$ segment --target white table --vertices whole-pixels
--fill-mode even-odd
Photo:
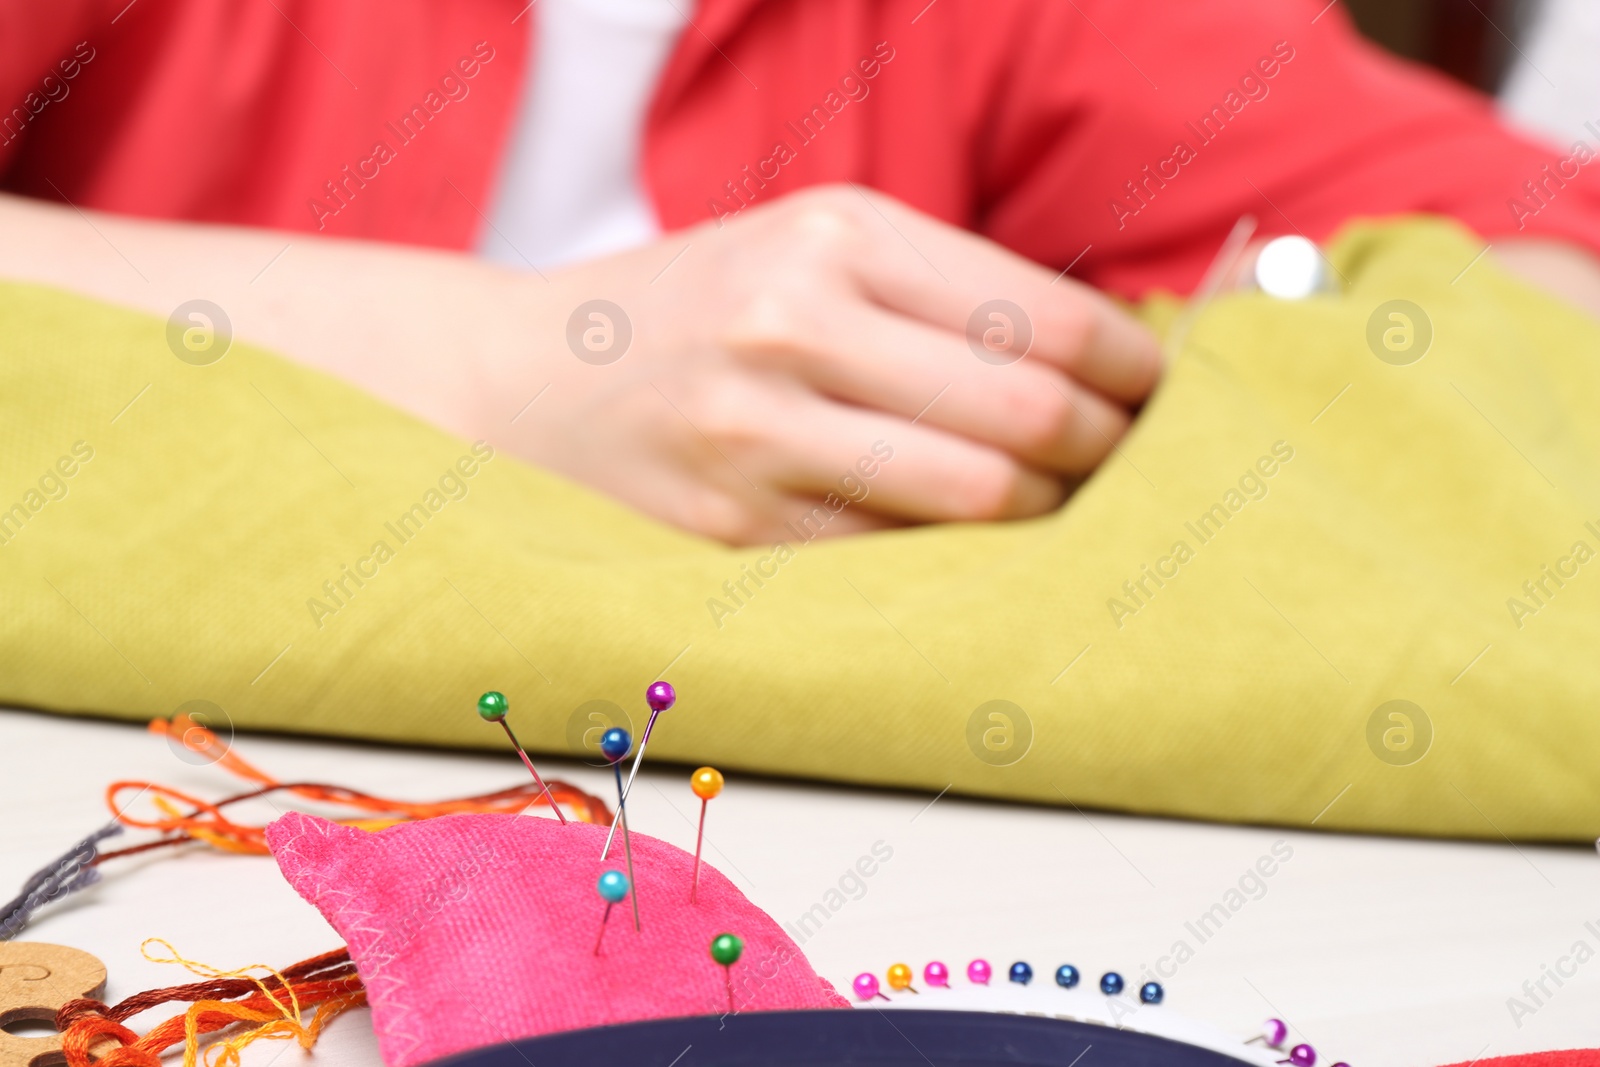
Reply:
[[[1600,926],[1600,859],[1592,849],[1417,841],[1186,823],[974,801],[733,778],[709,812],[707,854],[750,898],[781,922],[795,922],[878,840],[894,855],[803,947],[815,967],[844,991],[856,972],[940,958],[959,974],[974,955],[989,958],[1000,977],[1014,959],[1028,960],[1046,983],[1059,962],[1075,962],[1088,982],[1114,968],[1132,982],[1182,938],[1195,952],[1165,983],[1169,1008],[1246,1035],[1268,1016],[1281,1016],[1320,1051],[1322,1065],[1345,1059],[1356,1067],[1424,1067],[1518,1052],[1600,1045],[1600,958],[1587,962],[1535,1012],[1514,1023],[1506,1002],[1581,939],[1600,949],[1586,922]],[[271,860],[191,850],[179,857],[158,854],[109,863],[104,884],[43,910],[23,938],[69,944],[97,954],[110,968],[108,1002],[151,987],[189,980],[178,968],[145,962],[138,947],[146,936],[163,936],[191,958],[229,968],[259,961],[281,967],[341,944],[337,935],[283,882]],[[114,778],[144,778],[213,798],[235,791],[238,782],[216,768],[193,766],[139,726],[0,711],[0,808],[5,820],[0,897],[9,897],[27,875],[109,817],[101,795]],[[324,780],[419,801],[515,784],[525,773],[512,754],[476,755],[243,735],[235,740],[243,757],[282,779]],[[683,767],[643,770],[631,808],[635,828],[692,850],[697,807]],[[1281,840],[1294,854],[1203,943],[1188,929]],[[337,1020],[313,1054],[324,1067],[380,1067],[366,1012]],[[608,773],[546,757],[540,769],[602,795],[613,787]],[[266,1041],[247,1050],[246,1067],[264,1067],[290,1046]]]

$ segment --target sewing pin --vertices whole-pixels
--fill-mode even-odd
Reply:
[[[691,891],[691,905],[696,902],[707,806],[710,799],[719,795],[724,785],[724,778],[720,772],[710,767],[701,767],[694,772],[691,778],[691,790],[703,801],[698,826],[693,879]]]
[[[512,731],[507,721],[508,705],[507,699],[501,692],[491,691],[483,694],[478,700],[478,711],[481,717],[487,721],[500,723],[514,748],[540,788],[547,801],[563,825],[567,824],[566,818],[551,792]]]
[[[863,972],[855,977],[852,984],[853,989],[859,999],[863,1001],[869,1001],[875,998],[890,999],[880,991],[879,983],[875,975],[870,972]]]
[[[913,978],[912,968],[903,963],[897,963],[890,966],[887,973],[887,978],[890,988],[899,991],[908,991],[914,993],[919,993],[912,984]]]
[[[629,879],[619,871],[609,870],[601,874],[597,883],[597,892],[606,905],[595,946],[594,955],[599,957],[601,944],[612,908],[629,894],[630,886]]]
[[[1288,1026],[1280,1019],[1273,1018],[1265,1021],[1260,1034],[1246,1040],[1246,1045],[1258,1042],[1264,1043],[1267,1047],[1280,1050],[1287,1039],[1289,1032]]]
[[[715,937],[710,944],[710,954],[713,960],[724,968],[728,1002],[728,1011],[731,1013],[735,1011],[733,992],[731,984],[731,966],[739,960],[744,946],[740,938],[730,933],[724,933]]]
[[[651,713],[637,750],[618,811],[618,815],[614,817],[601,854],[602,862],[608,856],[620,818],[623,803],[630,792],[656,720],[660,713],[672,707],[676,698],[675,691],[671,684],[664,681],[658,681],[647,688],[646,697]]]
[[[623,785],[620,768],[620,763],[631,749],[631,736],[628,731],[619,727],[613,727],[603,733],[600,743],[602,753],[614,769],[619,800],[618,809],[623,831],[629,879],[634,885],[631,901],[636,931],[640,931],[640,923],[637,899],[637,885],[631,857],[631,837],[623,799]]]

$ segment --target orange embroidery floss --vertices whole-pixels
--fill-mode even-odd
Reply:
[[[151,938],[142,945],[147,960],[179,964],[204,979],[199,982],[145,991],[111,1006],[92,999],[78,999],[61,1007],[54,1022],[63,1035],[63,1050],[69,1067],[162,1067],[161,1053],[182,1041],[185,1066],[238,1067],[240,1050],[258,1039],[294,1039],[306,1050],[312,1047],[329,1021],[347,1009],[364,1004],[367,995],[345,948],[308,959],[279,972],[262,964],[227,972],[182,957],[166,941]],[[124,1025],[126,1020],[160,1005],[187,1001],[190,1007],[139,1036]],[[202,1058],[199,1049],[200,1036],[241,1025],[248,1028],[208,1046]],[[150,953],[151,944],[163,946],[170,955],[161,958]]]
[[[612,814],[603,800],[561,780],[549,779],[547,791],[532,782],[486,794],[420,803],[381,797],[339,785],[309,782],[282,782],[253,766],[206,728],[181,714],[170,721],[153,719],[149,730],[172,739],[256,788],[210,802],[158,783],[129,779],[110,784],[106,801],[119,822],[130,827],[156,831],[169,836],[129,848],[101,853],[94,863],[195,839],[225,852],[265,855],[264,826],[239,823],[229,819],[222,809],[243,801],[282,792],[316,803],[346,807],[360,814],[339,821],[348,826],[375,831],[397,823],[456,813],[492,813],[519,814],[534,806],[566,805],[580,821],[591,823],[609,822]],[[137,817],[123,810],[122,797],[129,792],[150,795],[160,817]]]

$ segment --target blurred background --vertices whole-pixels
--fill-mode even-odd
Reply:
[[[1394,52],[1435,67],[1462,82],[1491,93],[1498,91],[1516,56],[1511,41],[1524,41],[1536,10],[1546,5],[1540,0],[1343,0],[1363,33]]]
[[[1600,124],[1600,0],[1335,0],[1346,5],[1363,33],[1389,50],[1434,67],[1459,81],[1498,96],[1509,117],[1565,147],[1580,136],[1593,146],[1600,134],[1585,128],[1586,123]]]

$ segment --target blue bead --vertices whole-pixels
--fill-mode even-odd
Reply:
[[[628,731],[619,727],[614,727],[605,731],[600,741],[600,748],[602,753],[610,762],[614,763],[626,757],[631,748],[631,737]]]
[[[610,904],[618,903],[625,899],[630,889],[629,879],[622,872],[615,870],[609,870],[601,874],[597,882],[597,890],[602,900]]]
[[[1080,982],[1080,974],[1077,968],[1069,964],[1064,964],[1057,969],[1055,976],[1056,983],[1063,988],[1073,988]]]
[[[1116,995],[1122,992],[1125,984],[1121,975],[1114,971],[1105,973],[1100,980],[1100,990],[1107,995]]]
[[[1150,1004],[1160,1004],[1164,997],[1163,987],[1157,982],[1152,981],[1144,984],[1140,990],[1140,998],[1143,1003]]]
[[[1025,962],[1018,961],[1011,966],[1009,974],[1010,981],[1026,985],[1031,981],[1033,974],[1031,966]]]

